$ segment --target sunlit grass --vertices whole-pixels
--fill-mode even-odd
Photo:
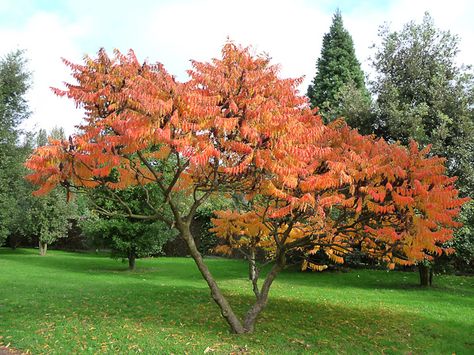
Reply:
[[[436,276],[434,288],[421,290],[415,273],[356,270],[346,273],[303,273],[288,270],[278,277],[272,289],[269,304],[259,320],[254,334],[237,336],[230,333],[191,258],[163,258],[139,260],[136,272],[127,271],[127,265],[103,256],[52,251],[45,257],[38,256],[34,250],[13,251],[0,249],[0,343],[32,353],[52,353],[97,352],[118,353],[143,352],[152,354],[165,353],[201,353],[214,351],[218,353],[391,353],[421,353],[474,354],[474,277]],[[242,314],[253,299],[246,275],[247,265],[240,260],[208,259],[208,263],[232,304]]]

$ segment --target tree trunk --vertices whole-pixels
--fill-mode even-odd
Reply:
[[[129,270],[135,270],[136,260],[136,255],[132,252],[130,252],[128,256],[128,266]]]
[[[19,244],[20,238],[15,235],[10,235],[7,240],[8,240],[8,244],[12,250],[16,250]]]
[[[44,242],[39,241],[39,252],[41,256],[45,256],[47,251],[47,243],[42,243]]]
[[[242,325],[240,321],[233,311],[230,305],[224,296],[221,291],[209,270],[196,246],[194,239],[189,228],[189,223],[184,225],[178,226],[182,237],[186,242],[190,253],[203,277],[206,281],[211,291],[211,295],[212,297],[219,307],[222,315],[230,326],[232,331],[233,332],[239,334],[245,333],[246,329]]]
[[[254,280],[257,278],[256,261],[255,248],[251,248],[249,254],[248,258],[249,264],[249,280],[253,281]]]
[[[259,315],[267,305],[268,297],[270,288],[274,280],[278,274],[284,267],[286,263],[286,258],[284,254],[281,254],[277,259],[274,265],[269,273],[266,277],[263,284],[261,289],[257,296],[257,300],[247,313],[244,322],[244,328],[246,333],[252,333],[254,330],[256,320]]]
[[[431,267],[420,263],[418,266],[420,278],[420,286],[426,287],[432,285],[432,282],[433,272]]]
[[[271,286],[278,273],[283,269],[286,263],[286,258],[283,252],[280,254],[271,270],[266,277],[263,283],[261,291],[258,291],[257,283],[258,273],[256,266],[252,269],[256,272],[253,275],[254,279],[252,281],[257,300],[247,313],[243,323],[236,315],[214,279],[207,266],[204,262],[202,256],[198,250],[190,229],[189,223],[180,223],[176,226],[180,232],[181,236],[185,241],[188,247],[190,253],[203,277],[207,283],[211,291],[211,296],[219,307],[222,315],[229,325],[232,332],[237,334],[250,333],[254,331],[254,327],[258,316],[263,310],[267,304],[269,292]]]

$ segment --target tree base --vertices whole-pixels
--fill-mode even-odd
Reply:
[[[432,286],[433,272],[432,268],[428,266],[419,263],[418,267],[420,278],[420,286],[425,287]]]

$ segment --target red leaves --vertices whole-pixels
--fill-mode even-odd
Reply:
[[[298,95],[297,89],[300,79],[279,79],[277,66],[270,66],[268,56],[253,57],[248,49],[228,43],[222,48],[222,58],[206,63],[192,61],[191,80],[180,84],[159,64],[139,63],[132,50],[126,56],[117,51],[112,59],[102,49],[95,59],[87,57],[83,66],[67,62],[78,85],[67,85],[66,90],[53,89],[57,95],[70,97],[86,112],[86,122],[70,142],[51,142],[48,146],[38,148],[25,164],[32,172],[27,179],[41,187],[36,194],[46,193],[60,183],[91,189],[101,185],[116,189],[165,181],[155,167],[158,160],[174,159],[180,177],[173,189],[189,190],[197,183],[202,190],[232,190],[236,188],[252,196],[252,211],[218,213],[215,232],[226,237],[234,248],[252,241],[269,250],[277,247],[273,236],[278,235],[288,241],[304,241],[298,247],[304,250],[316,250],[320,244],[333,246],[329,250],[347,250],[351,243],[359,242],[367,253],[388,263],[409,263],[442,250],[438,245],[452,237],[452,228],[460,225],[454,220],[466,199],[459,199],[454,184],[455,179],[446,177],[442,158],[427,157],[429,148],[420,151],[415,143],[411,143],[409,149],[369,137],[362,136],[339,119],[325,127],[317,113],[309,109],[305,98]],[[343,254],[328,252],[334,262],[341,262]],[[290,229],[285,237],[285,227]]]
[[[396,204],[397,205],[402,208],[405,207],[407,207],[413,205],[415,201],[414,200],[412,197],[408,196],[402,196],[395,192],[392,192],[391,195],[392,198]]]

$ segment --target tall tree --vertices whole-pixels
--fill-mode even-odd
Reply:
[[[389,141],[398,141],[406,145],[413,138],[423,146],[432,144],[432,153],[446,158],[449,175],[459,175],[459,185],[463,192],[474,191],[474,127],[473,123],[474,87],[474,78],[469,67],[464,67],[457,64],[459,38],[448,31],[444,31],[437,28],[429,14],[425,13],[421,25],[414,22],[407,23],[400,32],[390,30],[384,26],[380,32],[381,42],[374,57],[373,65],[377,76],[372,84],[377,101],[377,113],[373,132]]]
[[[25,183],[22,178],[26,171],[22,164],[31,148],[28,144],[20,144],[19,140],[20,130],[19,126],[30,114],[25,96],[30,84],[30,74],[26,67],[26,61],[22,51],[16,51],[8,54],[0,60],[0,246],[4,243],[5,239],[15,233],[14,222],[18,216],[23,214],[22,210],[21,201],[17,196],[27,195]]]
[[[160,220],[179,231],[223,316],[235,333],[252,332],[257,318],[266,305],[272,283],[285,266],[288,252],[302,248],[309,251],[321,248],[335,260],[342,261],[345,251],[358,242],[369,254],[393,267],[395,263],[408,264],[445,250],[440,244],[452,238],[453,229],[459,225],[453,220],[465,200],[458,198],[453,179],[444,175],[442,159],[427,157],[427,150],[420,151],[414,142],[409,149],[361,135],[338,120],[328,126],[305,104],[306,99],[296,93],[302,79],[281,79],[267,56],[252,56],[249,49],[227,43],[222,50],[222,58],[206,62],[193,62],[189,82],[179,83],[158,64],[140,63],[131,51],[127,56],[117,52],[112,59],[102,49],[96,59],[86,58],[86,65],[69,64],[77,83],[57,92],[73,99],[86,110],[86,124],[70,140],[56,141],[38,149],[26,163],[33,173],[27,179],[41,187],[35,194],[47,194],[60,183],[70,189],[88,189],[101,187],[109,191],[110,199],[123,206],[123,217],[145,220]],[[239,318],[222,292],[198,249],[190,227],[197,210],[212,194],[241,191],[247,201],[256,201],[253,211],[221,212],[221,224],[216,223],[219,234],[226,236],[237,231],[239,237],[257,238],[256,243],[271,247],[273,265],[262,281],[252,278],[255,301],[243,319]],[[149,207],[148,213],[139,213],[115,192],[131,186],[142,189]],[[146,194],[148,184],[160,190],[158,201]],[[170,158],[174,161],[167,174],[161,168]],[[191,203],[181,204],[182,194],[189,196]],[[164,211],[171,210],[170,218]]]
[[[17,143],[19,132],[19,125],[28,117],[30,113],[25,95],[30,86],[30,74],[27,69],[27,62],[22,51],[18,50],[8,54],[0,60],[0,144],[4,145],[7,144],[11,145]]]
[[[444,157],[447,161],[446,165],[450,176],[459,176],[457,185],[463,195],[474,197],[474,78],[471,68],[458,64],[457,55],[459,51],[459,38],[448,31],[444,31],[437,28],[429,14],[426,12],[421,23],[410,22],[400,31],[392,31],[386,26],[380,30],[381,43],[377,48],[372,65],[376,71],[376,78],[372,84],[374,94],[377,99],[373,124],[373,132],[389,141],[398,141],[406,145],[413,138],[423,146],[432,145],[432,153]],[[473,207],[464,209],[463,220],[467,223],[463,230],[469,229],[474,232],[474,225],[471,226]],[[464,233],[460,240],[468,241],[467,236],[474,233]],[[474,256],[472,241],[468,244]]]
[[[361,101],[366,107],[370,107],[370,97],[365,85],[364,74],[356,57],[352,38],[348,31],[344,28],[341,12],[339,10],[334,14],[332,23],[329,32],[324,35],[321,53],[320,57],[317,61],[316,70],[316,75],[308,88],[307,95],[309,97],[312,107],[319,107],[320,113],[326,121],[330,121],[344,114],[350,113],[349,108],[345,108],[341,99],[341,95],[348,90],[355,91]],[[353,118],[353,116],[347,116]]]

